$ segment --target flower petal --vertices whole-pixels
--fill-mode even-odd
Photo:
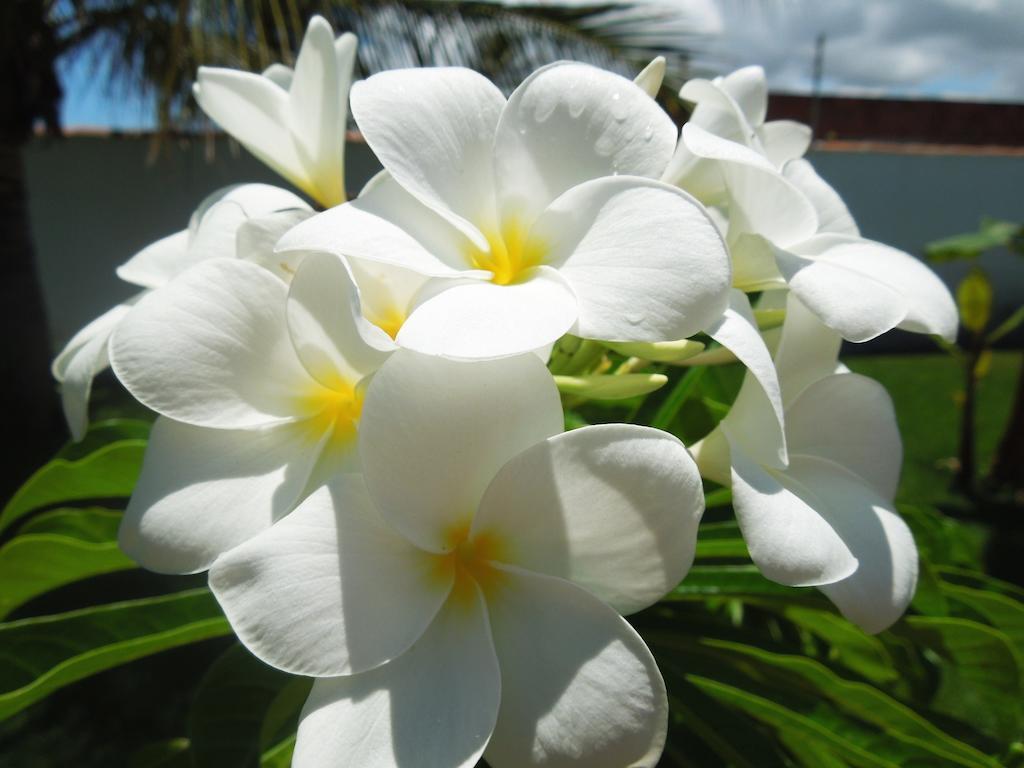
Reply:
[[[737,103],[747,121],[752,125],[756,126],[764,123],[767,110],[767,87],[765,73],[761,66],[748,66],[737,70],[721,78],[716,79],[716,83]]]
[[[742,162],[722,161],[722,168],[728,190],[730,225],[739,231],[760,235],[779,247],[785,248],[793,244],[802,243],[817,232],[819,224],[817,214],[813,205],[798,187],[777,171]]]
[[[52,366],[52,375],[60,383],[63,409],[73,440],[78,441],[84,437],[88,424],[88,406],[93,378],[109,365],[108,342],[115,328],[130,311],[140,294],[127,302],[117,305],[95,319],[75,334],[54,360]]]
[[[893,499],[897,488],[902,460],[902,446],[892,401],[885,389],[877,382],[857,374],[850,373],[827,376],[807,386],[787,410],[787,432],[793,454],[809,455],[830,460],[856,475],[884,499]]]
[[[785,120],[778,120],[764,123],[757,130],[765,154],[768,158],[777,168],[781,168],[788,162],[797,158],[801,158],[808,151],[812,138],[812,132],[809,126],[795,121]]]
[[[728,423],[734,424],[746,451],[762,463],[781,468],[787,463],[785,421],[781,391],[774,361],[760,334],[748,299],[742,291],[731,289],[729,309],[706,331],[710,336],[732,352],[748,369],[739,394],[727,416]]]
[[[618,75],[583,63],[559,62],[536,70],[513,92],[498,124],[494,153],[495,175],[499,192],[499,204],[503,220],[515,218],[528,226],[557,196],[586,181],[617,174],[659,178],[674,151],[677,135],[675,123],[641,87]]]
[[[841,580],[857,570],[857,561],[839,532],[832,525],[832,507],[837,507],[841,513],[858,505],[863,496],[858,492],[862,487],[841,470],[829,465],[813,476],[818,481],[812,489],[794,479],[793,467],[821,464],[805,457],[790,457],[790,469],[785,472],[766,470],[745,453],[733,427],[725,426],[724,431],[729,441],[731,454],[733,500],[736,516],[752,559],[764,576],[774,581],[791,586],[816,586]],[[833,475],[836,482],[830,485],[828,481]],[[843,496],[848,491],[854,495]]]
[[[188,426],[165,418],[157,418],[149,440],[141,474],[123,518],[119,536],[121,549],[147,569],[165,573],[192,573],[208,569],[216,557],[259,533],[289,512],[298,502],[320,451],[319,440],[296,425],[286,424],[263,429],[227,430]]]
[[[822,323],[793,293],[786,293],[784,305],[786,312],[775,360],[784,404],[786,409],[808,385],[835,372],[842,339],[838,333]],[[783,292],[772,292],[764,295],[779,294]]]
[[[560,273],[549,267],[538,267],[522,282],[504,285],[476,280],[452,281],[439,279],[425,287],[415,308],[402,326],[396,338],[400,346],[427,354],[441,355],[455,359],[485,359],[525,353],[550,345],[567,332],[577,320],[577,298]]]
[[[719,233],[703,207],[686,193],[657,181],[635,177],[619,176],[588,181],[566,192],[541,215],[530,234],[530,240],[542,243],[548,248],[548,260],[568,282],[579,301],[579,318],[575,333],[586,338],[614,341],[670,341],[687,337],[710,325],[724,310],[731,278],[728,254]]]
[[[310,253],[302,262],[291,283],[287,300],[288,327],[296,353],[311,375],[326,387],[337,390],[351,388],[365,376],[378,368],[386,359],[393,346],[386,334],[362,317],[357,287],[348,267],[339,257],[325,253]]]
[[[801,158],[790,161],[785,165],[784,175],[803,192],[814,206],[819,220],[819,233],[834,233],[845,234],[857,237],[860,233],[853,216],[840,196],[815,170],[810,162]]]
[[[159,240],[145,247],[116,269],[117,276],[124,281],[146,288],[160,287],[168,282],[187,267],[189,236],[189,230],[182,230]]]
[[[235,238],[237,258],[253,262],[263,267],[285,282],[290,282],[305,253],[301,252],[286,254],[275,254],[276,244],[284,234],[300,223],[315,215],[311,210],[297,209],[289,209],[275,212],[267,215],[249,219],[240,225]]]
[[[906,308],[906,315],[897,326],[908,331],[939,335],[951,342],[955,340],[958,327],[958,316],[955,303],[949,290],[938,276],[920,260],[900,250],[869,240],[839,235],[825,235],[815,238],[794,251],[801,255],[813,255],[815,259],[860,272],[884,284],[901,296]]]
[[[315,197],[316,188],[297,149],[290,130],[290,107],[288,93],[271,79],[256,74],[223,68],[200,67],[194,89],[195,98],[204,112],[224,130],[237,140],[256,157],[297,187]]]
[[[471,532],[496,543],[501,561],[574,581],[623,614],[633,613],[656,602],[681,581],[694,559],[698,523],[704,508],[703,491],[697,469],[682,443],[667,433],[641,426],[618,424],[585,427],[555,436],[526,449],[503,466],[486,491]]]
[[[476,589],[470,606],[450,601],[408,651],[389,663],[358,675],[317,680],[302,712],[292,766],[296,768],[334,768],[343,759],[344,764],[364,768],[390,768],[415,765],[472,768],[476,765],[492,732],[497,715],[502,681],[490,634],[485,606]]]
[[[871,513],[847,521],[842,535],[860,562],[857,570],[848,578],[819,588],[839,609],[844,616],[869,634],[884,631],[903,615],[912,599],[916,588],[918,572],[918,554],[912,534],[904,521],[887,505],[878,500],[871,508]]]
[[[372,669],[403,654],[426,630],[451,590],[454,574],[452,564],[413,546],[378,518],[360,475],[339,475],[331,484],[315,492],[283,520],[256,537],[220,557],[210,569],[210,585],[240,640],[257,656],[274,667],[296,674],[315,676],[347,675]]]
[[[505,100],[498,88],[483,76],[469,69],[446,67],[394,70],[378,73],[354,85],[351,92],[352,112],[369,145],[385,168],[398,183],[427,206],[449,219],[466,233],[476,232],[473,222],[494,220],[494,183],[491,158],[496,128]],[[480,248],[487,246],[481,239]]]
[[[359,290],[363,316],[394,338],[413,309],[415,300],[429,280],[426,276],[411,270],[391,264],[351,258],[348,263]]]
[[[347,85],[350,80],[351,64],[348,81],[343,83],[335,53],[335,41],[330,24],[322,16],[313,16],[309,22],[296,61],[289,94],[289,126],[295,140],[296,149],[316,189],[315,198],[328,208],[345,201],[342,159],[344,146],[347,109]]]
[[[564,429],[559,395],[547,369],[535,355],[464,363],[399,349],[376,374],[367,391],[360,428],[360,446],[367,486],[382,517],[415,542],[433,551],[450,551],[452,529],[468,526],[490,481],[506,461],[527,447]]]
[[[661,88],[666,70],[666,59],[662,56],[656,56],[634,79],[634,83],[652,98],[656,97]]]
[[[321,213],[298,225],[283,236],[277,246],[277,252],[324,251],[347,257],[396,265],[429,276],[457,276],[469,268],[468,254],[475,252],[472,242],[444,218],[430,209],[406,191],[385,171],[374,177],[355,200]]]
[[[809,258],[775,249],[776,262],[792,293],[826,325],[841,334],[843,338],[856,342],[868,341],[892,329],[903,320],[907,312],[907,302],[904,296],[875,276],[861,271],[856,263],[844,258],[845,254],[837,254],[838,258]]]
[[[313,382],[294,352],[285,321],[286,285],[265,270],[249,262],[233,259],[217,259],[198,264],[164,287],[147,295],[120,323],[111,340],[111,364],[119,379],[140,402],[161,414],[192,425],[226,428],[252,427],[293,419],[298,415],[297,406]]]
[[[503,579],[487,596],[494,642],[501,668],[502,692],[498,721],[484,756],[492,768],[521,768],[525,766],[608,768],[655,766],[662,752],[667,728],[668,707],[663,680],[649,649],[627,622],[591,594],[567,581],[501,565]]]

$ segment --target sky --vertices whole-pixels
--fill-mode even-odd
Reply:
[[[720,74],[751,63],[765,66],[771,90],[792,93],[810,93],[815,41],[819,34],[825,34],[823,92],[833,94],[994,101],[1024,102],[1024,0],[645,0],[674,6],[706,33],[694,63],[700,74]],[[153,108],[144,99],[107,86],[102,73],[97,73],[86,58],[60,70],[66,94],[62,110],[64,125],[133,129],[153,127]]]

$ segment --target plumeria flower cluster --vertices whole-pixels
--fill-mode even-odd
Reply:
[[[250,184],[219,191],[202,203],[186,229],[146,247],[117,272],[144,290],[76,334],[54,364],[73,435],[84,434],[91,378],[109,364],[130,393],[157,414],[139,482],[121,525],[121,547],[145,567],[170,574],[209,571],[210,585],[242,643],[270,666],[316,679],[300,720],[294,766],[474,766],[483,755],[491,766],[654,766],[664,746],[668,719],[666,689],[651,652],[623,617],[654,604],[683,580],[694,559],[705,481],[731,487],[736,516],[754,562],[769,580],[818,588],[865,632],[880,632],[902,615],[915,589],[918,554],[893,504],[902,454],[892,406],[883,388],[837,362],[841,340],[864,341],[893,328],[952,337],[957,323],[951,297],[938,279],[909,255],[863,238],[838,194],[803,159],[811,137],[804,125],[766,121],[766,85],[760,68],[687,83],[680,95],[695,107],[681,133],[654,99],[665,65],[657,59],[633,81],[581,63],[561,62],[536,70],[507,98],[482,75],[458,67],[381,72],[351,86],[351,113],[384,168],[348,203],[344,191],[343,152],[356,40],[313,18],[293,70],[277,65],[260,74],[202,67],[194,93],[208,115],[319,207],[284,189]],[[717,428],[689,449],[669,433],[631,423],[564,429],[563,400],[643,395],[667,381],[651,367],[739,361],[748,371],[737,400]]]

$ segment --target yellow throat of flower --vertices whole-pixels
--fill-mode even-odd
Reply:
[[[357,424],[360,417],[363,403],[363,394],[361,390],[350,383],[339,378],[332,388],[316,385],[313,391],[302,398],[302,406],[311,416],[309,421],[314,435],[321,436],[331,430],[331,442],[348,441],[355,437]]]
[[[524,279],[527,272],[543,263],[546,250],[545,245],[536,238],[530,238],[527,230],[517,218],[506,218],[500,227],[490,227],[481,229],[489,244],[489,250],[485,252],[474,247],[469,254],[469,261],[473,268],[493,272],[492,282],[498,285],[509,285]]]

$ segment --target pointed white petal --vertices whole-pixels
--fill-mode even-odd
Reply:
[[[377,369],[387,358],[390,341],[382,331],[371,324],[362,316],[357,288],[347,266],[339,257],[325,253],[310,253],[301,263],[290,286],[287,302],[288,329],[296,352],[310,374],[326,387],[341,391],[352,387],[366,375]]]
[[[958,316],[955,303],[949,290],[938,276],[921,261],[902,251],[873,241],[839,235],[822,235],[796,249],[800,255],[813,255],[817,261],[824,261],[864,274],[884,284],[901,295],[906,307],[906,315],[897,326],[908,331],[940,335],[948,341],[955,341],[958,325]]]
[[[119,379],[138,400],[159,413],[193,425],[227,428],[251,427],[292,419],[303,414],[297,406],[315,385],[294,352],[285,321],[286,285],[267,271],[251,263],[234,259],[216,259],[197,265],[162,288],[147,295],[120,323],[111,340],[111,363]]]
[[[474,768],[489,739],[497,717],[502,680],[491,639],[485,604],[474,588],[472,605],[450,602],[442,608],[430,626],[405,654],[380,667],[357,675],[317,680],[302,712],[292,766],[296,768],[334,768],[340,764],[361,768],[390,768],[415,765]]]
[[[76,333],[54,360],[51,368],[54,378],[60,383],[63,411],[73,439],[77,442],[84,437],[88,424],[88,406],[93,378],[109,365],[108,342],[114,330],[142,294],[129,301],[115,306],[88,324]]]
[[[765,73],[761,66],[748,66],[737,70],[721,78],[717,81],[720,87],[737,103],[746,119],[751,125],[758,126],[764,123],[767,110],[767,87]]]
[[[830,460],[856,475],[882,498],[891,500],[896,494],[902,460],[902,446],[892,402],[884,387],[869,378],[851,373],[827,376],[807,386],[787,410],[787,433],[793,455],[807,455]]]
[[[694,559],[698,523],[704,508],[703,492],[698,471],[683,445],[669,433],[633,425],[616,424],[585,427],[550,438],[525,450],[504,465],[489,486],[472,525],[473,536],[485,536],[497,546],[497,559],[534,571],[572,580],[623,614],[633,613],[656,602],[680,582]]]
[[[527,225],[560,194],[588,180],[618,174],[659,178],[673,153],[678,132],[672,120],[639,86],[620,76],[586,64],[559,62],[537,70],[513,92],[499,122],[494,158],[502,219],[516,218]]]
[[[822,323],[793,293],[781,292],[771,292],[765,295],[785,295],[786,313],[775,361],[785,407],[789,406],[806,386],[834,372],[843,338],[838,333]]]
[[[742,291],[734,289],[729,293],[730,306],[717,321],[707,329],[707,334],[731,351],[748,369],[741,391],[727,417],[742,437],[746,450],[761,461],[777,467],[785,466],[787,455],[782,397],[774,362],[760,334],[748,299]]]
[[[297,58],[289,95],[289,127],[295,139],[296,150],[304,164],[316,189],[316,199],[328,207],[339,204],[345,200],[343,177],[342,156],[345,137],[344,123],[347,101],[347,91],[342,91],[335,52],[333,32],[328,22],[320,16],[313,16],[309,23]]]
[[[210,571],[210,585],[240,640],[257,656],[274,667],[296,674],[315,676],[347,675],[369,670],[401,655],[424,633],[450,592],[454,575],[453,564],[416,548],[378,518],[359,474],[342,475],[307,498],[295,511],[266,531],[217,559]]]
[[[273,81],[260,75],[223,68],[199,67],[194,93],[197,101],[205,113],[223,129],[237,140],[261,161],[299,188],[315,197],[316,188],[297,150],[290,129],[290,109],[288,93]]]
[[[812,138],[812,133],[810,127],[798,122],[787,120],[778,120],[764,123],[757,130],[765,155],[777,168],[781,168],[791,160],[803,157],[810,145]]]
[[[876,501],[870,511],[855,519],[851,518],[843,532],[844,537],[859,561],[858,569],[847,579],[819,587],[848,619],[869,634],[884,631],[902,616],[912,599],[916,588],[918,572],[918,555],[912,534],[906,524],[889,505]]]
[[[157,418],[150,437],[141,474],[123,518],[119,536],[121,549],[147,569],[165,573],[191,573],[208,569],[216,557],[260,532],[288,513],[299,500],[320,449],[320,440],[298,425],[280,425],[264,429],[227,430],[188,426],[165,418]]]
[[[792,586],[813,586],[835,582],[848,576],[857,568],[857,559],[832,523],[832,518],[847,512],[861,501],[858,491],[863,486],[831,464],[812,474],[813,488],[800,482],[793,471],[798,461],[801,468],[816,470],[821,462],[803,457],[790,457],[790,470],[784,471],[767,470],[747,455],[730,425],[723,429],[729,440],[731,452],[733,502],[737,519],[754,563],[768,579]],[[829,486],[831,475],[835,475],[835,482]]]
[[[472,221],[493,221],[494,201],[494,184],[491,159],[496,127],[505,100],[500,91],[482,75],[464,68],[422,68],[381,72],[353,85],[351,96],[353,114],[369,145],[384,167],[399,184],[429,207],[458,223],[464,231],[473,231]]]
[[[666,59],[662,56],[657,56],[634,78],[634,83],[650,96],[654,99],[660,90],[666,70]]]
[[[685,338],[708,326],[725,308],[731,278],[728,255],[719,232],[701,205],[682,191],[657,181],[620,175],[586,182],[566,192],[542,214],[530,234],[530,240],[546,245],[548,263],[557,266],[579,301],[579,318],[575,332],[582,337],[613,341],[667,341]]]
[[[693,102],[696,106],[687,124],[701,127],[721,138],[750,147],[756,146],[757,141],[756,134],[737,102],[721,86],[721,82],[697,78],[685,83],[679,94],[682,99]]]
[[[189,230],[182,230],[159,240],[145,247],[116,269],[117,276],[124,281],[146,288],[161,287],[190,265],[188,258]]]
[[[320,250],[351,258],[392,264],[430,276],[455,276],[469,268],[469,257],[474,251],[473,243],[444,218],[430,209],[398,185],[390,175],[384,171],[369,182],[357,199],[319,214],[297,226],[284,235],[276,248],[280,252]]]
[[[737,234],[735,229],[727,239],[733,267],[733,286],[746,292],[767,291],[772,292],[785,287],[785,281],[780,273],[775,260],[775,249],[768,240],[759,235],[745,232]]]
[[[522,768],[526,766],[608,768],[649,768],[657,764],[666,737],[668,709],[663,679],[648,648],[626,621],[586,591],[566,581],[501,565],[503,579],[487,596],[494,642],[501,668],[502,690],[498,721],[484,756],[493,768]]]
[[[688,122],[683,127],[681,137],[688,149],[697,156],[709,160],[736,163],[762,169],[772,173],[776,172],[775,166],[762,154],[741,143],[716,135],[694,122]]]
[[[786,178],[799,188],[812,203],[818,215],[819,233],[835,233],[859,236],[859,229],[848,208],[838,193],[822,178],[817,173],[810,162],[801,158],[790,161],[785,166],[783,172]]]
[[[381,515],[413,541],[433,551],[449,551],[452,546],[451,536],[460,525],[467,528],[489,482],[506,461],[527,447],[564,429],[559,395],[547,369],[534,354],[466,364],[399,349],[376,374],[367,391],[360,429],[360,448],[367,485]]]
[[[402,326],[396,339],[400,346],[427,354],[441,355],[455,359],[485,359],[526,353],[551,344],[571,329],[578,316],[577,299],[565,278],[549,266],[532,269],[528,277],[520,282],[504,285],[476,280],[450,281],[440,279],[426,286],[415,308]]]

